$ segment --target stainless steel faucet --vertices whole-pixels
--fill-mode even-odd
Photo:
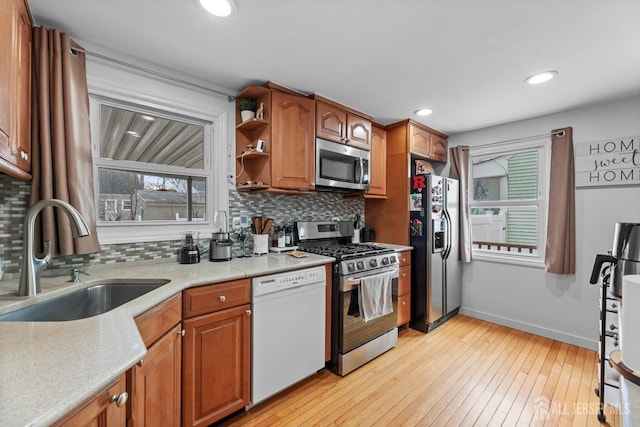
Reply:
[[[18,293],[19,296],[31,296],[35,295],[41,291],[39,278],[41,270],[45,269],[51,258],[51,250],[49,241],[44,242],[45,257],[39,259],[34,252],[34,228],[36,218],[42,209],[48,206],[53,206],[59,208],[66,214],[70,221],[73,237],[79,237],[86,236],[90,234],[87,223],[78,211],[68,203],[57,199],[44,199],[33,205],[27,212],[24,222],[23,232],[24,232],[22,255],[22,265]]]

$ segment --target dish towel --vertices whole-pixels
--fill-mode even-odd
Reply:
[[[359,287],[359,299],[360,313],[363,317],[365,323],[369,321],[393,312],[392,289],[392,278],[398,272],[395,270],[369,277],[362,278]]]

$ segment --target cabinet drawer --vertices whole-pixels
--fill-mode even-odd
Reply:
[[[406,265],[399,268],[398,285],[397,294],[402,295],[410,293],[411,287],[411,265]]]
[[[250,303],[251,291],[250,279],[239,280],[209,285],[188,289],[183,292],[183,317],[187,318],[216,311],[233,307],[244,304]]]
[[[410,300],[410,294],[398,295],[398,317],[397,324],[398,326],[406,324],[410,321],[410,309],[411,305]]]
[[[136,317],[135,321],[145,345],[148,348],[161,337],[171,328],[182,320],[182,300],[181,293],[172,297],[168,300],[150,309],[144,313]]]
[[[410,251],[401,251],[403,252],[398,252],[399,265],[402,267],[403,266],[410,265],[411,263],[411,256]]]

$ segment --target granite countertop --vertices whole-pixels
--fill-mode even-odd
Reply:
[[[223,262],[203,261],[199,264],[181,265],[175,261],[131,266],[116,264],[91,267],[87,272],[89,276],[82,275],[79,283],[66,282],[67,277],[41,279],[42,292],[34,297],[17,297],[18,280],[0,280],[0,314],[11,311],[85,287],[110,278],[127,279],[170,279],[169,283],[104,314],[80,320],[61,322],[0,322],[0,418],[2,426],[46,426],[57,420],[117,379],[123,373],[145,356],[146,350],[133,318],[189,287],[269,274],[326,264],[335,258],[313,255],[303,258],[295,258],[288,254],[271,254]]]

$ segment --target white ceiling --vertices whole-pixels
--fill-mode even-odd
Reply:
[[[249,84],[261,84],[268,80],[307,93],[317,93],[374,116],[382,125],[410,117],[445,133],[452,134],[618,98],[640,94],[640,0],[390,0],[236,0],[237,14],[223,20],[206,14],[195,0],[28,0],[36,23],[57,28],[99,50],[102,46],[119,58],[133,58],[144,64],[156,64],[182,78],[194,78],[234,94]],[[550,69],[559,70],[559,76],[545,85],[534,87],[522,83],[529,74]],[[413,111],[427,105],[435,112],[426,118],[411,117]]]

